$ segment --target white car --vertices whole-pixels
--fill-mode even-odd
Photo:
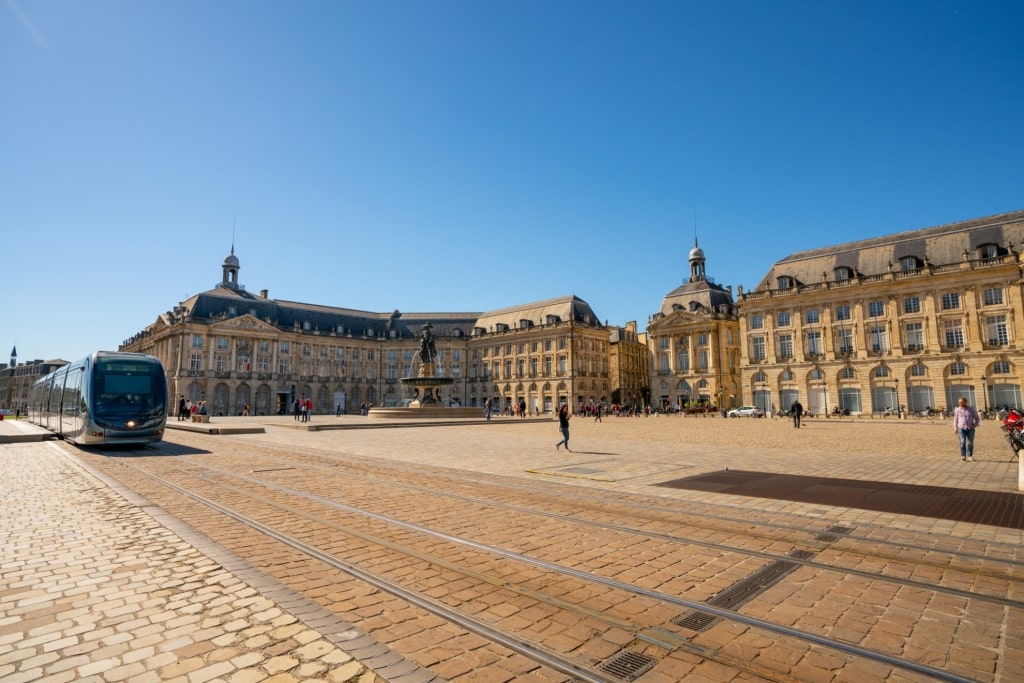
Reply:
[[[757,407],[753,406],[742,406],[728,411],[728,417],[755,417],[759,418],[764,416],[764,411]]]

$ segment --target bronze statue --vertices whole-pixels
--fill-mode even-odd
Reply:
[[[432,363],[437,354],[432,332],[432,326],[429,322],[422,325],[421,338],[419,353],[420,358],[423,363]]]

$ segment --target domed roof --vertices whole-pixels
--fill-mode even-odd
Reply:
[[[700,247],[695,245],[695,246],[689,253],[689,260],[694,261],[692,260],[699,259],[704,259],[705,257],[704,251]]]
[[[225,267],[231,267],[235,268],[239,267],[239,259],[234,255],[233,246],[231,252],[224,260],[223,265]]]

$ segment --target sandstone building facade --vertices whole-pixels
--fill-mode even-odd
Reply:
[[[215,414],[240,414],[246,405],[252,415],[289,413],[296,398],[312,399],[317,413],[356,412],[362,404],[396,406],[412,397],[399,379],[416,375],[420,331],[424,323],[431,323],[438,353],[437,374],[455,379],[445,398],[452,405],[481,406],[489,396],[498,410],[525,402],[529,413],[552,413],[560,403],[609,402],[614,395],[640,392],[640,386],[617,387],[610,370],[613,356],[632,359],[623,364],[635,370],[623,376],[637,385],[643,380],[634,360],[646,353],[641,341],[601,324],[589,304],[574,295],[481,313],[378,313],[321,305],[270,299],[266,290],[255,296],[238,283],[239,263],[233,249],[222,265],[222,280],[216,288],[190,297],[120,346],[120,350],[153,354],[163,362],[172,396],[207,401]]]
[[[1021,405],[1022,365],[1016,325],[1024,310],[1022,291],[1024,268],[1024,211],[1005,214],[795,253],[775,263],[753,291],[738,291],[742,392],[746,399],[767,410],[774,406],[785,410],[797,398],[815,414],[847,409],[854,414],[904,410],[916,413],[931,408],[952,408],[960,395],[981,409]]]
[[[694,248],[689,252],[690,274],[689,280],[665,296],[659,311],[649,318],[647,330],[651,385],[651,404],[661,410],[678,410],[694,407],[726,409],[739,406],[743,401],[740,379],[741,358],[738,315],[730,289],[720,286],[707,276],[704,251],[695,242]]]

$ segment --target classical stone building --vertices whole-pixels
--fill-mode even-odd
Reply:
[[[454,405],[480,406],[490,396],[499,409],[525,402],[530,412],[552,412],[560,402],[608,401],[616,389],[608,370],[613,336],[584,300],[570,296],[482,313],[378,313],[321,305],[270,299],[266,289],[254,296],[238,283],[239,262],[233,251],[222,263],[222,280],[215,288],[188,298],[121,345],[120,350],[150,353],[163,361],[172,395],[208,401],[215,414],[239,414],[247,404],[252,414],[286,413],[296,398],[312,399],[317,413],[355,412],[361,404],[395,406],[412,397],[399,379],[416,375],[420,331],[424,323],[431,323],[437,350],[437,374],[454,378],[445,400]],[[615,348],[634,347],[622,355],[632,358],[643,345],[634,338],[617,338]],[[631,375],[629,381],[642,386],[643,381]]]
[[[10,364],[0,364],[0,409],[13,411],[17,410],[25,414],[29,401],[32,387],[37,380],[47,375],[58,368],[69,363],[63,359],[46,360],[35,360],[18,364],[16,347],[11,350]]]
[[[647,338],[650,360],[651,404],[661,409],[672,409],[699,406],[726,409],[740,405],[742,398],[740,383],[740,366],[741,356],[738,317],[731,290],[717,284],[706,276],[704,252],[696,243],[689,254],[690,272],[689,280],[665,296],[659,311],[649,318],[647,329]]]
[[[795,253],[774,264],[754,291],[738,292],[742,346],[742,396],[765,409],[773,405],[785,410],[797,398],[815,414],[844,408],[854,413],[879,413],[902,406],[913,413],[936,407],[951,408],[961,395],[980,408],[1021,404],[1022,355],[1016,334],[1016,318],[1023,314],[1022,294],[1024,211],[989,217]]]
[[[632,321],[625,326],[610,328],[610,343],[609,368],[612,385],[611,403],[623,406],[629,406],[639,409],[649,404],[650,394],[649,356],[646,333],[638,333],[636,322]]]

